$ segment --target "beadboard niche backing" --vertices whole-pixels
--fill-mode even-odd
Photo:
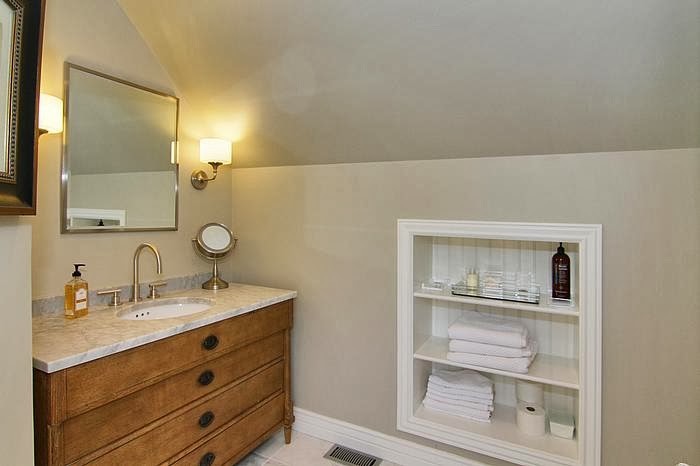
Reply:
[[[602,225],[552,224],[420,220],[398,220],[398,312],[397,429],[406,432],[522,465],[544,466],[549,465],[600,466],[601,405]],[[538,354],[526,374],[456,363],[446,360],[448,342],[447,327],[467,310],[504,316],[524,323],[539,345]],[[495,384],[495,409],[491,423],[473,422],[427,410],[422,405],[428,375],[440,368],[471,368],[490,378]],[[449,290],[435,291],[422,289],[420,283],[431,280],[449,280],[454,283],[462,279],[465,267],[510,272],[530,272],[541,286],[540,304],[531,304],[452,295]],[[517,380],[535,381],[545,385],[545,409],[571,413],[576,419],[576,434],[573,440],[557,438],[548,433],[542,437],[530,437],[520,432],[515,422],[515,384]],[[561,241],[571,259],[572,304],[563,306],[551,300],[551,259]]]

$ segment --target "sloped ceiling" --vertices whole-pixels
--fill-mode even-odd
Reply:
[[[628,150],[700,146],[700,0],[599,0],[572,2],[557,0],[272,0],[118,0],[122,8],[161,61],[201,125],[194,137],[220,136],[234,139],[235,167]]]

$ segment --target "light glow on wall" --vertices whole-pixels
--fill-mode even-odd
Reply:
[[[50,134],[61,133],[63,130],[63,102],[60,98],[47,94],[41,93],[40,96],[38,125],[39,129]]]

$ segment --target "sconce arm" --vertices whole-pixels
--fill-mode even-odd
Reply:
[[[209,181],[212,181],[216,179],[218,172],[218,168],[223,164],[219,162],[207,162],[212,166],[213,170],[213,175],[210,179],[203,170],[196,170],[192,172],[191,178],[191,182],[194,188],[198,190],[204,189]]]

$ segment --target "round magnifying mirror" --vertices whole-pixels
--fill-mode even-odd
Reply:
[[[212,277],[202,284],[202,288],[210,290],[216,290],[228,287],[228,283],[219,277],[218,270],[218,260],[226,256],[235,246],[237,241],[230,229],[224,225],[219,223],[209,223],[202,226],[199,230],[196,237],[191,240],[195,250],[198,254],[206,259],[213,261]]]
[[[230,251],[233,246],[234,240],[232,232],[224,225],[217,223],[210,223],[201,227],[197,235],[197,241],[200,247],[207,253],[220,255],[225,254]]]

